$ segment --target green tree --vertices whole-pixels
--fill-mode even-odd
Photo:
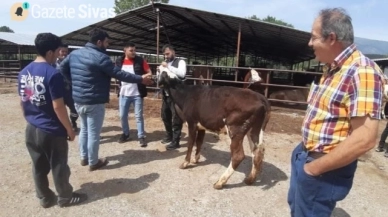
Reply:
[[[14,31],[10,28],[7,26],[1,26],[0,28],[0,32],[7,32],[14,33]]]
[[[272,16],[268,16],[262,19],[259,18],[255,15],[253,15],[246,18],[251,19],[253,19],[262,21],[276,24],[285,26],[293,28],[295,27],[291,24],[287,23]]]
[[[147,5],[151,3],[153,1],[151,0],[114,0],[114,5],[115,3],[114,9],[116,14],[117,14],[130,10]],[[161,3],[169,3],[169,0],[154,0],[154,3],[160,2]]]

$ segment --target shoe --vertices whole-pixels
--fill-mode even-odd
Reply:
[[[385,152],[384,157],[388,158],[388,152]]]
[[[179,144],[180,143],[176,143],[172,142],[170,144],[166,146],[166,149],[169,150],[173,150],[177,149],[181,147]]]
[[[129,133],[128,135],[124,134],[122,134],[119,139],[118,142],[119,143],[123,143],[130,140]]]
[[[49,197],[45,197],[41,199],[40,200],[40,205],[44,208],[49,208],[55,205],[56,203],[56,196],[53,192],[52,195],[48,196]]]
[[[162,139],[161,143],[163,144],[167,144],[172,142],[172,141],[171,137],[164,137],[166,138]]]
[[[67,207],[77,205],[87,200],[88,198],[86,194],[77,193],[73,193],[71,198],[65,201],[66,202],[58,203],[59,207],[64,208],[62,207]]]
[[[80,162],[81,166],[87,166],[88,164],[88,159],[82,159]]]
[[[384,148],[379,146],[380,147],[378,147],[374,150],[377,152],[383,152],[384,150]]]
[[[147,147],[147,143],[145,139],[146,138],[140,138],[139,141],[141,147]]]
[[[101,168],[107,165],[110,162],[105,158],[101,158],[103,159],[99,159],[97,163],[94,165],[89,166],[89,171],[93,171]]]

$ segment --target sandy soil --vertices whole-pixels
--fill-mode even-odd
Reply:
[[[121,132],[118,114],[116,96],[112,95],[107,111],[103,128],[100,155],[109,159],[110,163],[104,170],[90,172],[79,164],[78,141],[70,142],[69,163],[72,173],[70,181],[76,191],[88,193],[90,199],[83,205],[62,209],[57,206],[47,209],[41,208],[35,196],[34,185],[31,173],[31,161],[24,144],[24,129],[26,124],[19,107],[15,84],[0,84],[0,109],[2,113],[0,120],[0,139],[1,157],[0,166],[2,170],[0,177],[0,216],[159,216],[266,216],[289,216],[289,209],[286,201],[290,171],[290,153],[300,140],[300,128],[303,116],[303,111],[275,107],[265,135],[266,153],[263,171],[256,182],[251,186],[246,186],[242,181],[251,168],[251,161],[248,142],[244,141],[244,149],[246,157],[238,169],[232,176],[223,190],[213,190],[213,185],[229,164],[229,146],[213,134],[207,133],[201,156],[200,163],[183,171],[178,167],[183,161],[186,150],[187,128],[184,129],[181,149],[167,152],[159,141],[163,136],[163,127],[160,117],[160,100],[150,99],[145,100],[145,122],[149,147],[141,148],[136,140],[135,120],[132,112],[130,116],[131,137],[132,141],[122,144],[116,142]],[[387,159],[372,150],[361,158],[352,190],[346,199],[338,203],[333,216],[345,217],[350,216],[386,216],[388,196],[387,184],[388,172]],[[380,130],[385,126],[386,122],[382,120]],[[50,184],[55,192],[50,175]]]

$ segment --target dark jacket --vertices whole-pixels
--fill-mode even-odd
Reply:
[[[135,74],[138,75],[142,76],[144,74],[143,61],[144,61],[142,57],[136,55],[133,61],[134,62],[134,66],[133,64]],[[145,97],[147,96],[147,90],[145,85],[141,83],[138,83],[137,86],[138,86],[138,90],[140,94],[140,96],[144,98]],[[121,57],[116,60],[116,65],[114,69],[114,72],[121,71],[122,65],[123,65],[124,57]],[[121,87],[121,82],[120,85]]]
[[[60,65],[60,71],[66,78],[71,80],[72,88],[72,95],[75,103],[83,105],[100,104],[108,103],[110,94],[110,83],[112,77],[129,83],[142,83],[142,76],[133,74],[123,71],[114,71],[114,64],[108,55],[104,51],[94,44],[88,42],[85,47],[73,51],[64,59]]]

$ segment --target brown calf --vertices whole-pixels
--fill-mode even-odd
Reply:
[[[266,82],[266,77],[268,76],[268,72],[267,71],[263,72],[257,72],[256,70],[252,69],[250,69],[248,73],[247,72],[244,78],[244,82],[250,82],[250,84],[243,84],[243,88],[246,89],[250,89],[261,94],[264,94],[266,87],[261,84]],[[254,79],[255,78],[257,79]]]
[[[174,102],[178,114],[184,122],[187,122],[189,138],[188,143],[188,149],[185,160],[179,168],[184,169],[189,165],[194,143],[196,144],[196,151],[193,163],[197,163],[200,157],[200,152],[203,142],[206,130],[219,133],[225,129],[231,141],[230,147],[231,153],[231,160],[228,168],[214,185],[214,189],[221,189],[245,157],[243,149],[243,139],[247,135],[252,155],[252,169],[250,175],[245,179],[245,183],[249,185],[255,181],[257,175],[261,170],[265,150],[263,140],[263,132],[269,120],[270,110],[270,105],[267,99],[262,95],[251,90],[225,86],[220,86],[186,85],[167,69],[161,68],[161,73],[158,82],[159,86],[168,92]]]

